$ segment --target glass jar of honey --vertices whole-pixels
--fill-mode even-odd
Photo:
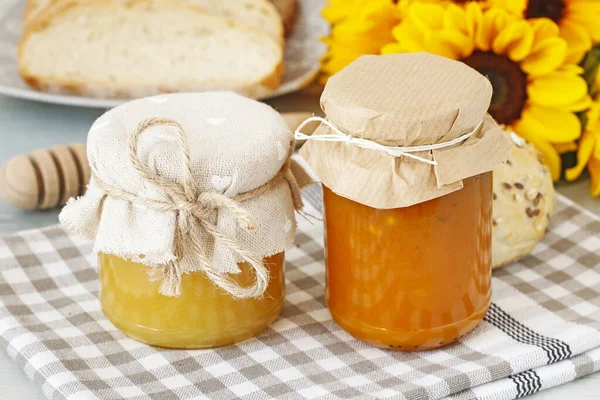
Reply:
[[[181,296],[170,297],[159,294],[158,283],[148,281],[147,277],[150,267],[109,254],[99,254],[100,300],[104,314],[118,328],[132,338],[152,345],[169,348],[207,348],[226,345],[242,341],[254,336],[264,329],[277,318],[283,306],[285,289],[284,274],[284,252],[263,259],[270,276],[270,281],[264,295],[259,298],[236,299],[226,292],[215,286],[201,271],[182,276]],[[238,283],[243,286],[254,279],[250,265],[240,264],[241,273],[231,276]]]
[[[295,174],[306,176],[290,157],[294,149],[294,138],[280,114],[265,104],[228,92],[166,95],[133,101],[108,112],[95,122],[88,136],[88,156],[92,177],[85,195],[69,202],[60,215],[61,222],[69,229],[94,241],[94,249],[99,255],[99,297],[105,317],[125,334],[144,343],[169,348],[207,348],[235,343],[255,336],[277,318],[284,304],[284,251],[292,244],[295,232],[295,212],[303,207]]]
[[[464,64],[428,54],[405,54],[401,55],[361,57],[328,81],[320,103],[327,117],[310,137],[297,132],[297,139],[308,140],[300,151],[323,184],[326,275],[326,302],[333,318],[340,326],[358,339],[382,348],[409,351],[431,349],[452,343],[475,328],[485,316],[491,300],[492,168],[508,158],[510,146],[493,120],[486,113],[492,95],[490,82]]]

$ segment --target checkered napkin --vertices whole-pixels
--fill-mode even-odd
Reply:
[[[496,272],[493,281],[493,304],[484,322],[458,343],[437,351],[406,353],[378,349],[356,340],[334,324],[325,306],[322,225],[300,221],[296,247],[287,252],[287,301],[280,318],[258,337],[240,344],[214,350],[179,351],[154,348],[127,338],[105,319],[100,309],[95,257],[90,256],[91,244],[68,234],[58,226],[11,235],[0,242],[0,343],[50,399],[234,399],[313,399],[366,399],[383,398],[406,399],[513,399],[570,381],[600,369],[600,219],[561,197],[556,217],[547,236],[530,257]],[[315,186],[303,194],[317,215],[320,211],[319,187]]]

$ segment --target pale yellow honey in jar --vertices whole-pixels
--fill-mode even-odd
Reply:
[[[158,288],[160,284],[149,282],[147,273],[150,267],[108,254],[99,254],[99,270],[101,284],[100,299],[104,314],[116,327],[129,336],[144,343],[167,348],[208,348],[226,345],[242,341],[257,335],[276,319],[283,307],[285,287],[284,278],[284,252],[263,259],[264,264],[270,275],[270,281],[266,291],[261,298],[236,299],[218,287],[201,272],[185,274],[182,279],[181,295],[177,297],[168,297],[159,293]],[[254,274],[248,265],[242,263],[238,265],[242,272],[231,276],[239,284],[243,286],[251,285],[254,281]]]

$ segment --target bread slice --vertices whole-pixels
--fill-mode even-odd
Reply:
[[[264,33],[244,25],[207,14],[197,7],[186,3],[167,0],[71,0],[52,7],[30,25],[21,40],[18,53],[20,74],[29,84],[39,89],[52,92],[67,92],[96,97],[132,98],[171,92],[217,90],[231,90],[250,97],[262,97],[279,87],[282,71],[282,46]]]
[[[268,0],[182,0],[198,6],[211,14],[233,20],[239,23],[249,24],[255,28],[261,30],[282,43],[283,43],[284,33],[282,18],[273,4]]]
[[[285,36],[289,36],[296,22],[298,10],[297,0],[271,0],[275,7],[279,13],[282,19],[284,28]]]
[[[25,23],[26,23],[36,16],[37,14],[50,5],[52,0],[27,0],[25,7],[25,10],[23,19]]]
[[[207,13],[232,20],[242,24],[247,24],[266,33],[283,44],[284,30],[281,15],[272,3],[268,0],[170,0],[174,3],[179,2],[185,2],[200,7]],[[69,0],[27,0],[24,19],[26,25],[33,21],[36,17],[41,16],[43,13],[51,11],[51,8]],[[128,0],[122,0],[125,4]]]

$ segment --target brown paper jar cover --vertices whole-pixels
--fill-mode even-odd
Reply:
[[[347,135],[370,140],[389,146],[409,146],[433,144],[451,140],[472,131],[484,120],[482,127],[464,142],[450,147],[414,154],[438,163],[433,165],[406,157],[395,157],[379,150],[366,149],[340,142],[307,141],[300,152],[324,184],[337,194],[372,207],[382,209],[406,207],[448,194],[463,187],[463,179],[489,171],[507,159],[511,146],[495,122],[487,113],[492,96],[492,86],[486,78],[464,63],[425,53],[411,53],[380,56],[363,56],[329,79],[320,100],[327,119]],[[313,135],[331,134],[331,129],[322,123]]]

